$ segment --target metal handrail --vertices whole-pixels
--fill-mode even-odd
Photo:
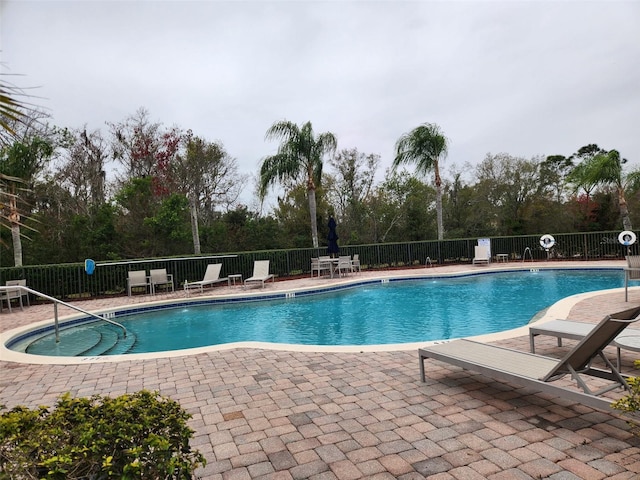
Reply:
[[[8,292],[14,292],[18,290],[27,292],[54,302],[54,324],[56,343],[60,342],[59,333],[58,304],[61,304],[67,307],[82,313],[106,322],[121,328],[123,329],[125,339],[127,335],[127,329],[121,324],[112,320],[93,313],[60,300],[22,285],[14,285],[10,286],[0,286],[0,292],[6,291],[7,299],[9,301]]]

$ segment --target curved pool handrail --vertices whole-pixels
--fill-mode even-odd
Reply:
[[[19,285],[13,286],[0,286],[0,293],[5,292],[14,292],[18,290],[31,293],[37,296],[54,302],[54,324],[56,340],[56,344],[60,341],[59,334],[58,304],[61,304],[67,307],[100,320],[111,324],[121,328],[123,331],[125,339],[127,335],[127,330],[122,324],[102,316],[90,312],[58,299],[37,291],[25,286]]]

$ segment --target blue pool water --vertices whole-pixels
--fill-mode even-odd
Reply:
[[[181,307],[117,318],[135,338],[126,353],[156,352],[246,341],[316,345],[367,345],[404,343],[464,337],[506,330],[527,324],[535,314],[564,297],[583,292],[623,287],[624,275],[620,270],[548,270],[485,274],[456,277],[393,281],[386,283],[373,283],[345,290],[300,298],[208,306]],[[53,353],[43,353],[41,342],[34,342],[35,348],[28,353],[60,354],[58,345]],[[123,352],[116,349],[105,354]]]

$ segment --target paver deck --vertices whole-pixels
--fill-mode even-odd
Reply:
[[[196,432],[191,444],[205,455],[208,463],[196,473],[200,479],[341,479],[491,479],[640,479],[640,443],[621,417],[558,399],[553,399],[435,361],[425,362],[427,382],[420,383],[416,349],[374,352],[319,352],[237,348],[189,355],[144,360],[63,365],[43,365],[12,363],[0,358],[0,405],[52,405],[64,391],[80,397],[94,394],[119,395],[144,389],[155,390],[176,400],[193,416],[189,424]],[[586,298],[569,309],[566,319],[596,322],[606,314],[640,304],[640,289],[630,288],[629,304],[624,302],[624,290]],[[51,305],[38,305],[0,315],[0,331],[52,317]],[[553,337],[539,337],[535,343],[538,354],[560,356],[575,343],[568,339],[560,348]],[[83,308],[95,310],[121,303],[149,301],[150,295],[76,303]],[[528,336],[524,334],[495,341],[528,351]],[[344,281],[337,279],[297,279],[295,286]],[[623,371],[631,371],[634,355],[623,351]],[[270,283],[267,290],[292,288],[293,282]],[[363,272],[361,276],[398,275],[404,272]],[[216,296],[235,291],[224,285],[213,290]],[[438,267],[432,271],[439,273],[470,267]],[[474,269],[505,267],[501,264]],[[623,262],[609,262],[621,267]]]

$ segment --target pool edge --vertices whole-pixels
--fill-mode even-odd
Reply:
[[[309,352],[331,352],[354,353],[413,350],[429,344],[454,340],[452,339],[395,344],[339,346],[284,344],[250,341],[170,351],[103,356],[81,357],[66,357],[35,355],[18,352],[8,349],[5,345],[17,336],[51,323],[53,319],[46,319],[6,331],[0,332],[0,361],[31,364],[68,365],[91,363],[107,363],[187,356],[243,348],[282,351]],[[355,276],[337,283],[323,284],[316,286],[311,290],[318,294],[349,288],[355,288],[360,285],[389,281],[419,279],[460,277],[493,273],[549,269],[574,270],[594,269],[599,270],[622,269],[622,263],[606,264],[599,263],[595,265],[565,266],[550,264],[493,265],[493,268],[475,267],[453,271],[432,273],[423,271],[419,273],[415,270],[378,272],[378,275],[362,279]],[[549,307],[547,311],[536,323],[557,319],[565,319],[574,305],[584,299],[594,296],[624,290],[622,287],[579,294],[564,298]],[[265,297],[274,298],[283,298],[292,293],[310,292],[310,288],[298,287],[272,292],[254,291],[252,295],[247,296],[248,291],[243,290],[244,294],[240,295],[236,292],[229,295],[199,297],[193,301],[218,300],[231,297],[237,301],[244,298],[259,300]],[[528,324],[515,329],[469,337],[479,341],[488,342],[528,335]],[[184,297],[146,302],[137,308],[144,308],[155,305],[174,305],[184,302]],[[131,309],[134,305],[126,304],[118,307],[96,310],[97,314]],[[70,315],[60,318],[60,321],[68,321],[85,315]]]

